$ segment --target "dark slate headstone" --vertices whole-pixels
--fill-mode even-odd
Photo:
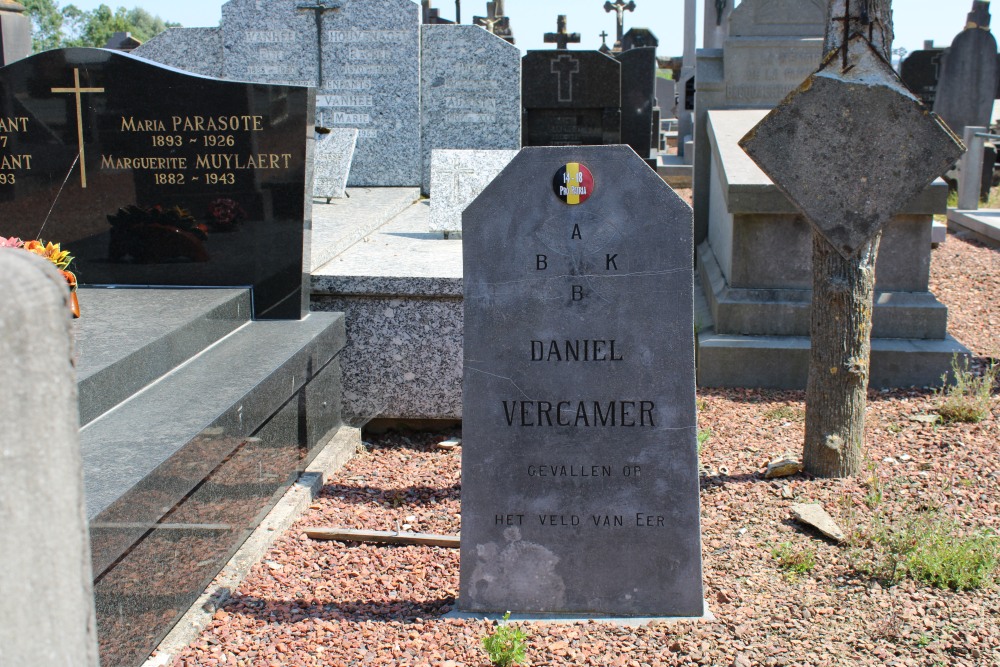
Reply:
[[[655,34],[647,28],[630,28],[624,35],[622,41],[622,47],[625,51],[636,48],[649,47],[658,47],[659,41]]]
[[[308,294],[303,289],[311,213],[311,174],[307,176],[311,147],[313,92],[308,88],[219,81],[176,71],[118,52],[93,49],[50,50],[0,69],[0,136],[0,235],[59,242],[76,257],[73,268],[81,285],[252,286],[256,318],[300,318],[308,309]]]
[[[934,110],[960,137],[966,126],[989,126],[998,82],[997,42],[989,29],[990,22],[989,3],[976,0],[969,14],[967,28],[957,35],[943,59]]]
[[[944,49],[927,49],[913,52],[900,64],[900,77],[910,90],[918,96],[925,105],[932,108],[935,101],[940,75],[941,64],[943,57]]]
[[[652,47],[641,47],[628,50],[616,55],[622,66],[621,75],[621,130],[622,142],[631,146],[641,158],[646,159],[650,158],[653,109],[655,105],[656,57],[656,49]]]
[[[464,212],[464,345],[461,588],[458,606],[462,611],[671,616],[700,616],[703,612],[701,575],[693,338],[692,210],[626,146],[525,148]]]
[[[621,88],[621,64],[613,58],[596,51],[555,51],[530,51],[522,58],[522,100],[525,110],[523,122],[523,146],[589,145],[616,144],[621,142],[620,96]]]

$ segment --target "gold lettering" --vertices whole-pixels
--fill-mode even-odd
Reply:
[[[28,117],[6,117],[0,116],[0,132],[27,132],[27,127]]]
[[[0,155],[0,170],[13,170],[18,169],[31,170],[31,165],[32,155],[28,154],[18,154],[16,155]]]

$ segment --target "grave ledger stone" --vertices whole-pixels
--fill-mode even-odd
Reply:
[[[517,150],[521,145],[521,57],[518,48],[478,26],[464,25],[424,25],[421,34],[421,123],[423,172],[422,187],[424,193],[429,193],[431,182],[431,152],[437,149]]]
[[[460,610],[474,612],[519,612],[640,616],[698,616],[703,615],[695,413],[690,208],[626,146],[524,149],[463,213],[464,285],[463,483]]]
[[[306,88],[217,81],[166,68],[119,52],[91,49],[68,49],[43,52],[0,69],[0,235],[58,241],[75,256],[74,270],[81,285],[252,286],[255,317],[298,319],[307,311],[308,296],[303,289],[311,206],[306,186],[311,147],[313,92]]]
[[[522,58],[522,97],[524,108],[522,145],[527,146],[596,145],[621,143],[621,64],[613,58],[597,51],[555,51],[530,51]]]
[[[431,167],[432,175],[431,179],[432,195],[430,202],[430,230],[447,234],[462,232],[462,212],[489,184],[517,154],[518,150],[454,150],[438,149],[433,151]]]

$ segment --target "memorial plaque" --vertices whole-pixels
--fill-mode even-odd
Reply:
[[[75,256],[74,270],[81,285],[252,286],[256,318],[299,318],[308,310],[308,295],[303,289],[311,213],[306,182],[311,149],[313,92],[306,88],[227,82],[191,75],[118,52],[93,49],[50,50],[0,69],[0,235],[56,241]]]
[[[520,52],[515,46],[478,26],[464,25],[424,25],[421,34],[421,122],[423,167],[422,188],[426,194],[431,189],[431,152],[436,149],[518,150],[521,142],[521,83]]]
[[[358,132],[356,129],[334,128],[326,134],[320,134],[317,138],[314,163],[314,181],[313,196],[319,198],[343,198],[346,193],[346,186],[354,154]]]
[[[622,142],[632,147],[640,157],[646,159],[650,157],[653,120],[653,112],[656,96],[655,88],[657,63],[655,47],[636,47],[616,55],[621,64],[621,132]]]
[[[464,348],[461,585],[459,609],[472,612],[522,612],[640,616],[699,616],[703,614],[701,574],[693,337],[692,210],[626,146],[524,149],[463,214],[464,276]]]
[[[555,51],[530,51],[522,58],[522,97],[524,108],[523,146],[597,145],[621,143],[621,64],[612,57],[596,51]]]
[[[367,0],[342,2],[340,10],[327,14],[324,20],[323,65],[325,79],[317,95],[317,122],[328,127],[358,128],[359,137],[349,180],[349,186],[415,186],[421,182],[420,131],[420,102],[419,5],[409,0]]]
[[[433,151],[431,166],[430,230],[449,233],[462,231],[462,212],[489,184],[517,154],[518,150],[454,150],[438,149]]]
[[[918,96],[925,105],[932,108],[935,101],[944,49],[929,49],[914,52],[901,62],[900,77],[910,90]]]

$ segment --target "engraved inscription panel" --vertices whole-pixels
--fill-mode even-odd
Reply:
[[[462,542],[460,608],[467,611],[698,616],[702,611],[694,384],[691,246],[691,210],[627,147],[525,148],[463,214],[465,278]]]

